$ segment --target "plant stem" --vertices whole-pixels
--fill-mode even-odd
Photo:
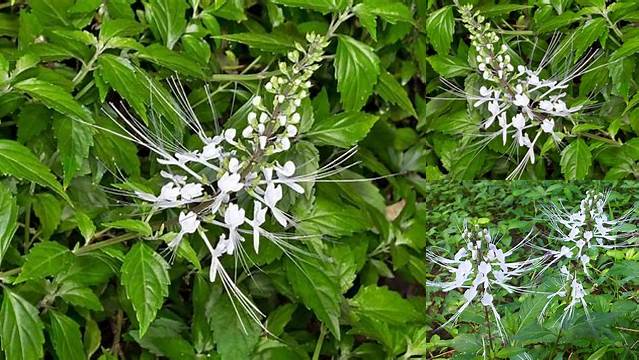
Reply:
[[[561,326],[558,333],[553,345],[551,352],[548,359],[551,360],[554,358],[557,352],[557,349],[562,332],[563,328],[563,326]]]
[[[320,328],[320,334],[316,344],[314,352],[312,358],[312,360],[318,360],[320,355],[323,343],[326,333],[326,329],[323,323]]]
[[[484,306],[484,316],[488,332],[489,351],[489,355],[491,359],[492,357],[493,348],[492,337],[492,333],[490,321],[490,317],[486,306]]]

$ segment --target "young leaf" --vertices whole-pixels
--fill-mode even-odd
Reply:
[[[339,35],[337,49],[334,63],[335,67],[335,73],[338,83],[338,90],[340,93],[343,106],[348,111],[359,111],[366,103],[368,98],[371,94],[376,83],[380,71],[379,66],[379,59],[371,47],[345,35]]]
[[[0,140],[0,173],[11,175],[19,179],[24,179],[50,188],[63,198],[70,202],[70,200],[60,184],[56,180],[48,168],[38,160],[28,148],[12,140]]]
[[[125,288],[127,297],[131,302],[135,311],[140,330],[140,336],[143,337],[163,303],[164,299],[168,294],[168,286],[170,281],[167,269],[168,265],[165,260],[152,249],[140,241],[136,243],[133,247],[127,254],[122,265],[121,272],[121,283]]]
[[[589,171],[592,161],[592,156],[587,144],[583,139],[579,138],[568,145],[562,152],[562,156],[560,164],[561,166],[561,171],[567,180],[580,180],[585,178]]]
[[[73,254],[65,247],[56,242],[46,241],[37,244],[32,248],[25,258],[25,262],[22,267],[22,271],[16,280],[17,283],[32,279],[41,279],[47,276],[55,275],[67,269],[73,260]]]
[[[18,295],[7,288],[3,286],[3,298],[2,307],[0,311],[0,341],[6,359],[19,360],[31,360],[44,358],[43,346],[44,342],[44,336],[43,332],[44,326],[39,317],[38,310],[30,303]]]
[[[347,148],[356,144],[359,140],[363,139],[378,119],[377,116],[360,112],[350,111],[317,120],[311,129],[306,135],[315,143],[325,145],[330,145]]]
[[[63,314],[57,311],[53,310],[49,312],[50,322],[50,335],[52,344],[59,359],[79,360],[86,359],[86,355],[83,348],[82,337],[79,326],[74,320]]]
[[[454,25],[453,6],[445,6],[431,14],[426,22],[426,31],[431,42],[431,43],[439,55],[448,55],[452,43],[455,23]]]
[[[10,245],[13,237],[17,228],[17,221],[18,209],[15,197],[14,198],[8,188],[0,183],[0,264],[2,264],[3,257]]]

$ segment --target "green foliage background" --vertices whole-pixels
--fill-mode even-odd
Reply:
[[[495,359],[525,359],[524,354],[533,359],[562,359],[566,358],[589,359],[634,359],[638,358],[636,324],[639,319],[638,284],[639,253],[635,247],[608,251],[596,261],[601,270],[592,273],[594,289],[587,299],[594,325],[589,325],[582,311],[560,334],[557,324],[561,312],[552,314],[540,325],[536,318],[547,300],[545,295],[524,295],[503,293],[498,307],[509,338],[508,346],[496,346]],[[588,190],[611,191],[608,208],[610,214],[619,217],[629,210],[636,219],[639,200],[638,183],[634,181],[612,182],[514,181],[485,181],[481,182],[437,182],[428,185],[427,206],[432,210],[427,216],[428,243],[441,254],[454,254],[462,243],[461,229],[465,221],[489,226],[492,231],[503,235],[502,244],[513,244],[523,238],[533,229],[539,234],[532,242],[543,246],[543,237],[551,231],[541,213],[541,208],[552,204],[562,204],[568,209],[574,209]],[[456,325],[437,330],[457,309],[463,301],[460,292],[443,293],[430,287],[427,291],[427,325],[428,331],[427,358],[450,357],[457,359],[482,359],[482,334],[486,335],[484,322],[480,307],[469,308]],[[439,277],[440,269],[429,264],[429,279],[434,280]],[[551,276],[547,275],[535,284],[535,289],[540,289]]]
[[[424,163],[428,149],[414,127],[416,112],[405,87],[418,72],[406,43],[422,35],[428,4],[373,1],[355,4],[340,0],[191,0],[27,0],[0,3],[0,172],[5,176],[0,179],[0,342],[4,359],[105,359],[198,358],[229,359],[410,358],[423,356],[427,329],[423,326],[425,266],[423,259],[424,208],[421,199],[425,182]],[[339,152],[358,144],[357,165],[339,176],[350,178],[398,175],[374,181],[317,185],[314,191],[291,205],[295,216],[303,220],[297,230],[301,234],[323,234],[299,244],[312,254],[296,264],[266,242],[248,274],[231,261],[224,264],[230,273],[237,271],[239,285],[267,316],[263,321],[271,336],[237,312],[219,283],[208,282],[208,252],[198,238],[189,239],[172,264],[163,254],[164,240],[153,236],[159,225],[178,216],[171,212],[144,222],[138,209],[110,190],[124,178],[153,187],[159,183],[159,168],[149,152],[107,131],[118,129],[104,110],[107,102],[144,120],[155,115],[188,145],[191,140],[183,124],[170,109],[169,77],[179,78],[196,113],[210,132],[216,118],[224,126],[238,126],[246,118],[247,102],[277,69],[277,62],[310,32],[327,33],[330,20],[353,4],[355,15],[339,27],[328,49],[329,57],[313,79],[312,101],[302,103],[304,128],[294,151],[304,162],[323,164]],[[206,86],[212,95],[213,111],[206,100]]]

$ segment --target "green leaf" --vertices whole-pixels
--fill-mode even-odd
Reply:
[[[237,34],[232,34],[216,36],[213,38],[217,38],[229,41],[237,42],[263,51],[274,52],[285,52],[293,48],[295,44],[294,40],[281,34],[270,33],[272,34],[262,33],[235,33]]]
[[[400,2],[391,0],[366,0],[355,6],[353,10],[360,20],[362,24],[371,34],[376,41],[376,17],[379,17],[385,21],[394,24],[398,22],[403,22],[412,23],[413,21],[411,11],[407,6]]]
[[[330,117],[317,120],[313,125],[311,130],[305,134],[315,143],[323,145],[331,145],[346,148],[352,146],[365,137],[368,132],[379,118],[374,115],[354,111],[350,111],[334,115]]]
[[[199,64],[195,62],[183,55],[158,44],[153,44],[139,51],[139,57],[179,73],[201,78],[205,77],[204,72]]]
[[[125,37],[134,36],[138,34],[144,30],[144,26],[136,21],[131,20],[127,19],[107,19],[101,24],[99,36],[101,42],[106,43],[110,39],[114,37]]]
[[[385,287],[372,286],[368,286],[360,289],[356,295],[349,302],[355,315],[363,316],[389,323],[399,325],[411,322],[420,322],[424,316],[407,300],[401,297],[401,295]]]
[[[58,290],[57,294],[70,304],[91,310],[98,311],[104,310],[100,301],[100,300],[91,289],[75,282],[71,281],[65,281]]]
[[[74,320],[63,314],[54,310],[49,311],[50,323],[50,336],[55,352],[59,359],[79,360],[86,359],[86,355],[84,351],[84,347],[82,341],[82,337],[79,326]]]
[[[144,3],[145,9],[145,17],[149,24],[149,26],[156,38],[160,39],[167,48],[172,49],[186,29],[186,22],[185,13],[187,6],[187,2],[182,0],[151,0]]]
[[[140,175],[140,160],[137,155],[138,148],[130,141],[106,131],[102,131],[99,136],[94,137],[95,146],[94,151],[97,156],[110,170],[115,172],[121,169],[129,175]],[[96,122],[101,127],[117,133],[119,129],[111,120],[99,117]]]
[[[463,76],[469,74],[472,70],[465,61],[454,57],[442,55],[435,55],[426,58],[429,63],[438,74],[443,77],[450,77]]]
[[[76,210],[74,215],[74,219],[80,232],[85,240],[85,244],[89,242],[93,237],[95,233],[96,228],[91,219],[86,213]]]
[[[168,294],[168,286],[170,281],[167,269],[168,265],[165,260],[152,249],[141,242],[137,242],[127,254],[122,265],[121,272],[121,283],[125,288],[127,297],[131,302],[135,311],[137,319],[139,323],[140,335],[143,337],[163,303],[164,299]]]
[[[59,201],[52,195],[48,193],[40,193],[35,196],[33,207],[34,211],[40,222],[41,236],[44,240],[48,240],[57,228],[61,220],[62,214],[62,207]]]
[[[67,248],[56,242],[46,241],[35,245],[25,257],[25,262],[22,267],[22,271],[16,280],[17,283],[33,279],[41,279],[47,276],[56,275],[67,269],[73,260],[73,255]]]
[[[11,243],[13,237],[17,228],[17,221],[18,209],[15,197],[14,198],[7,187],[0,182],[0,265],[2,262],[3,258]]]
[[[344,10],[347,1],[339,0],[272,0],[273,3],[287,6],[292,7],[296,7],[318,11],[322,13],[327,13],[333,11],[337,11]]]
[[[372,93],[380,71],[379,66],[379,59],[371,47],[345,35],[338,35],[338,44],[334,62],[335,68],[335,73],[338,83],[337,87],[340,93],[343,106],[348,111],[359,111],[366,103],[368,98]]]
[[[375,91],[385,100],[393,104],[397,105],[410,114],[415,117],[418,117],[412,103],[409,98],[407,93],[403,86],[396,80],[394,76],[384,69],[380,74],[378,83]]]
[[[439,55],[448,55],[452,43],[455,24],[454,25],[453,6],[446,6],[436,11],[430,15],[426,22],[426,31],[431,42],[431,43]]]
[[[2,307],[0,311],[0,324],[1,330],[0,335],[1,343],[6,359],[19,360],[31,360],[44,358],[43,346],[44,342],[44,336],[43,332],[44,326],[38,315],[38,310],[30,303],[4,286]]]
[[[571,143],[563,150],[560,164],[562,173],[567,180],[582,180],[587,176],[592,162],[592,156],[587,144],[583,139],[579,138]]]
[[[217,346],[216,351],[220,354],[222,359],[249,359],[253,353],[253,350],[259,341],[260,329],[258,325],[254,320],[249,318],[242,308],[238,308],[236,313],[234,306],[239,306],[233,304],[229,298],[229,294],[218,285],[212,291],[211,298],[212,300],[210,317],[211,329],[213,332],[213,338]]]
[[[315,204],[304,217],[304,221],[298,224],[298,230],[314,235],[321,234],[328,236],[334,236],[336,237],[345,236],[368,229],[371,225],[369,220],[364,212],[352,206],[339,202],[333,201],[324,196],[319,196],[316,200]]]
[[[285,264],[286,272],[286,276],[295,294],[300,298],[306,307],[312,310],[319,320],[323,322],[335,337],[339,340],[341,336],[339,323],[341,296],[339,284],[338,280],[329,276],[330,273],[320,261],[308,259],[308,261],[300,262],[295,263],[287,258]]]
[[[184,339],[180,333],[185,327],[181,321],[167,318],[158,318],[153,323],[146,334],[141,338],[138,331],[131,331],[130,333],[135,340],[144,348],[157,355],[165,357],[171,360],[197,359],[192,346],[189,342]]]
[[[101,224],[105,227],[108,227],[127,230],[133,232],[140,234],[144,236],[152,236],[152,230],[149,224],[145,222],[140,220],[128,219],[123,219],[112,222]]]
[[[66,200],[70,202],[70,200],[60,184],[56,180],[48,168],[37,159],[29,149],[14,141],[10,140],[0,140],[0,173],[7,174],[13,176],[19,179],[27,180],[50,188]]]
[[[93,123],[91,114],[85,107],[80,104],[62,87],[38,79],[32,78],[18,83],[14,85],[16,89],[26,93],[32,97],[42,102],[48,107],[53,109],[64,115],[68,116],[75,120],[89,124]]]
[[[616,61],[624,57],[632,55],[639,52],[639,37],[632,37],[623,43],[621,47],[614,51],[610,57],[610,62]]]
[[[75,175],[80,168],[84,160],[88,158],[90,148],[93,144],[93,129],[87,125],[62,116],[56,116],[53,123],[54,133],[57,140],[58,148],[63,166],[64,174],[64,185],[66,189]]]

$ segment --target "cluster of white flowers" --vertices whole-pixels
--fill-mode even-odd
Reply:
[[[524,239],[511,249],[505,252],[497,246],[498,239],[494,239],[487,228],[476,227],[472,231],[465,227],[461,235],[466,245],[458,250],[452,259],[446,258],[427,250],[426,254],[427,260],[440,266],[448,271],[455,278],[451,281],[443,282],[427,282],[427,286],[439,287],[445,292],[457,289],[463,292],[464,302],[453,316],[444,323],[441,327],[456,321],[473,301],[477,301],[491,312],[495,318],[498,331],[503,340],[507,338],[501,322],[501,318],[494,304],[495,297],[494,291],[499,288],[503,289],[510,293],[520,293],[531,292],[527,287],[511,284],[512,281],[537,268],[542,264],[543,258],[539,257],[510,262],[506,260],[518,249],[528,244],[530,237]]]
[[[472,5],[465,5],[460,8],[463,23],[470,33],[472,45],[476,51],[477,67],[482,76],[490,85],[482,85],[479,90],[479,94],[468,94],[454,89],[472,102],[475,108],[487,103],[487,109],[490,114],[481,124],[481,129],[491,131],[489,140],[500,136],[505,146],[511,137],[513,150],[521,148],[525,149],[525,154],[517,167],[508,178],[517,177],[529,162],[534,163],[536,158],[535,147],[545,135],[557,143],[562,139],[559,121],[568,118],[581,110],[582,106],[568,106],[565,100],[567,95],[565,91],[571,80],[587,71],[594,54],[578,64],[572,71],[553,80],[541,79],[541,72],[556,52],[550,49],[556,47],[558,41],[553,41],[537,69],[533,70],[523,65],[513,66],[509,46],[501,42],[497,34],[491,30],[491,23],[484,23],[485,19],[477,12],[473,12]],[[497,123],[497,130],[492,126]]]
[[[628,242],[633,233],[627,231],[630,212],[617,219],[610,219],[605,209],[609,195],[590,190],[581,202],[578,210],[571,212],[559,206],[554,206],[545,210],[546,216],[555,232],[551,240],[556,240],[561,246],[560,250],[544,249],[552,257],[546,268],[553,265],[559,268],[562,281],[559,288],[548,296],[548,301],[541,314],[540,319],[554,298],[565,299],[565,311],[561,318],[562,323],[573,316],[575,308],[581,305],[587,317],[589,317],[588,307],[585,299],[587,292],[584,286],[590,278],[589,268],[592,259],[596,259],[600,252],[633,245]]]
[[[223,268],[220,259],[224,255],[236,256],[245,266],[243,243],[251,235],[255,253],[259,251],[261,238],[267,238],[288,253],[295,247],[285,242],[293,237],[285,234],[268,232],[264,227],[269,213],[282,228],[295,225],[294,219],[279,207],[285,186],[300,194],[305,192],[302,183],[319,181],[340,171],[340,166],[354,154],[354,150],[342,155],[328,165],[307,174],[298,174],[299,165],[290,160],[280,163],[275,157],[291,148],[291,142],[296,137],[302,116],[299,111],[302,100],[308,97],[311,76],[318,68],[324,57],[324,50],[329,43],[327,37],[310,33],[306,36],[307,48],[296,43],[296,50],[287,54],[291,64],[280,62],[278,75],[272,77],[265,86],[266,92],[251,99],[252,111],[248,114],[247,125],[240,133],[234,128],[228,128],[212,136],[206,132],[190,106],[182,88],[177,84],[172,85],[180,107],[173,108],[177,115],[201,141],[201,148],[187,149],[180,140],[161,135],[127,113],[114,108],[119,118],[114,120],[126,134],[126,138],[151,150],[160,165],[166,166],[167,170],[160,172],[165,181],[158,195],[136,189],[132,195],[151,204],[153,210],[176,209],[180,211],[178,220],[179,230],[167,246],[175,253],[186,235],[198,233],[211,253],[210,280],[214,281],[219,276],[225,287],[236,296],[251,315],[259,312],[240,291]],[[225,229],[216,242],[208,238],[204,223]]]

